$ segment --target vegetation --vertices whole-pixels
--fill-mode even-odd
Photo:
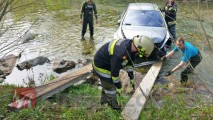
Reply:
[[[31,109],[25,109],[18,111],[10,111],[6,106],[13,101],[13,91],[16,86],[8,85],[0,86],[0,119],[18,119],[22,120],[29,119],[35,120],[46,119],[111,119],[113,120],[122,119],[120,112],[113,110],[107,106],[101,106],[99,102],[101,93],[97,86],[93,86],[86,84],[78,86],[72,86],[47,100],[39,100],[36,107]],[[181,92],[181,93],[166,95],[162,98],[162,105],[158,108],[153,100],[149,100],[140,116],[140,120],[155,119],[194,119],[209,120],[213,119],[213,108],[212,104],[202,100],[202,96],[196,96],[196,98],[191,97],[188,99],[189,94]],[[0,36],[3,36],[11,26],[5,26],[4,20],[8,20],[4,17],[9,13],[14,11],[14,17],[16,20],[13,24],[18,21],[20,21],[24,18],[29,17],[32,22],[32,26],[37,19],[36,13],[45,12],[49,11],[54,13],[55,17],[60,21],[66,20],[75,21],[72,23],[77,23],[79,19],[79,11],[75,11],[71,14],[65,14],[65,10],[71,8],[71,4],[79,3],[79,0],[0,0],[0,15],[1,29]],[[191,8],[189,10],[189,4],[180,2],[178,11],[177,30],[178,34],[184,36],[192,42],[199,44],[199,48],[203,47],[210,50],[208,42],[207,36],[204,36],[205,30],[201,31],[202,26],[201,22],[207,21],[208,23],[212,23],[212,18],[208,16],[212,11],[208,9],[203,11],[198,11],[201,15],[200,17],[195,15],[194,10],[199,10],[199,7]],[[111,28],[116,25],[119,15],[122,10],[111,6],[112,4],[116,4],[116,6],[126,6],[128,2],[140,2],[145,0],[97,0],[96,4],[100,4],[106,7],[98,7],[99,18],[102,19],[100,27],[107,27]],[[128,95],[124,95],[119,97],[118,96],[119,103],[124,107],[130,96]],[[4,50],[10,47],[10,44],[4,45],[5,41],[0,41],[1,45],[0,52],[4,52]],[[10,43],[14,43],[14,46],[18,46],[17,39]],[[55,78],[52,74],[47,81]],[[162,1],[157,0],[157,3],[164,4]],[[168,88],[164,85],[159,88]],[[212,7],[212,5],[205,4],[208,7]],[[79,5],[73,7],[79,9]],[[209,27],[209,31],[211,30],[211,26],[206,26]],[[191,6],[196,6],[196,2]],[[154,88],[158,88],[160,86],[155,86]],[[138,70],[142,72],[144,70]],[[145,2],[150,2],[149,0]]]

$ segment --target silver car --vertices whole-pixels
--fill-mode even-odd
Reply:
[[[120,20],[118,21],[119,25],[118,29],[114,35],[114,39],[125,38],[129,39],[133,39],[133,37],[139,35],[143,35],[147,36],[151,38],[155,44],[155,48],[150,57],[148,58],[153,59],[154,59],[160,56],[162,56],[166,53],[168,46],[170,46],[172,42],[171,43],[170,35],[168,31],[166,23],[164,19],[163,15],[156,4],[150,3],[130,3],[127,8],[123,13]]]

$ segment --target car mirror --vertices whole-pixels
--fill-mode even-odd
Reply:
[[[121,22],[120,18],[117,22],[117,23],[119,26]]]

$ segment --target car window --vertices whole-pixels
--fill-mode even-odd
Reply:
[[[127,25],[140,26],[148,26],[159,27],[163,27],[164,25],[163,23],[163,19],[161,15],[160,11],[155,11],[149,10],[145,11],[139,10],[128,10],[125,17],[123,21],[123,25]]]

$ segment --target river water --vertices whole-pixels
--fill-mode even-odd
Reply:
[[[79,18],[80,8],[83,0],[63,0],[60,2],[46,0],[47,5],[36,5],[30,8],[35,11],[27,14],[26,16],[19,20],[21,14],[23,14],[23,11],[19,10],[8,13],[6,17],[5,17],[3,30],[12,25],[4,35],[0,37],[1,44],[0,48],[2,56],[8,53],[17,55],[22,51],[22,57],[16,62],[18,63],[40,56],[46,56],[52,61],[60,59],[71,60],[76,62],[80,59],[92,59],[96,51],[105,43],[111,40],[117,28],[117,22],[125,7],[130,2],[135,2],[135,0],[94,0],[96,3],[98,13],[99,23],[94,25],[95,31],[94,40],[90,40],[89,35],[89,30],[87,30],[84,41],[81,41],[81,25],[79,22]],[[178,36],[184,36],[191,42],[199,47],[203,56],[203,62],[196,68],[196,76],[210,84],[213,84],[213,75],[208,73],[213,73],[212,58],[207,42],[208,43],[203,34],[204,33],[198,20],[191,8],[188,7],[188,3],[178,3],[177,32]],[[51,64],[44,64],[46,65],[33,67],[33,69],[20,71],[15,68],[11,74],[6,78],[4,83],[8,84],[25,85],[30,79],[34,79],[37,85],[42,84],[46,79],[47,81],[50,74],[55,76],[59,75],[52,71]],[[203,24],[212,45],[212,40],[213,26],[212,19],[213,3],[205,4],[207,3],[198,4],[196,3],[190,4],[197,12],[199,7],[201,7],[199,14],[203,18],[204,22],[200,22]],[[34,39],[21,45],[22,35],[30,29],[31,33],[39,34]],[[175,66],[180,60],[179,56],[176,56],[175,58],[165,63],[165,67],[163,67],[161,74]],[[158,0],[153,1],[147,1],[150,2],[156,3],[161,7],[164,3]],[[173,74],[178,78],[180,72]],[[7,45],[9,45],[8,49],[3,48]]]

